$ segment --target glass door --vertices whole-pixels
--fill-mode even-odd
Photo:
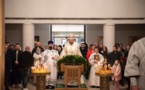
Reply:
[[[83,42],[84,42],[84,25],[52,25],[52,39],[54,42],[54,44],[59,45],[65,45],[69,34],[74,34],[75,36],[75,42],[79,44]]]

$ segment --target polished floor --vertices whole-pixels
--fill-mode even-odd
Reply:
[[[31,80],[28,84],[27,88],[30,90],[36,90],[36,84],[35,86],[32,82],[31,84]],[[87,86],[88,90],[101,90],[98,88],[92,88],[88,86],[88,80],[85,80],[85,82]],[[126,87],[127,89],[127,85],[125,83],[125,86],[120,86],[120,90],[127,90]],[[110,90],[114,90],[114,86],[112,82],[110,82]],[[17,87],[13,88],[11,89],[13,90],[23,90],[21,88]],[[58,82],[59,84],[64,82],[62,81],[64,80],[57,80],[57,84]],[[51,89],[45,89],[48,90],[53,90]]]

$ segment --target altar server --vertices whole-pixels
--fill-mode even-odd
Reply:
[[[96,47],[95,47],[93,55],[92,53],[89,59],[89,63],[91,64],[91,68],[89,80],[89,84],[91,87],[95,87],[99,88],[100,86],[100,76],[98,76],[96,75],[96,71],[100,69],[103,64],[104,58],[100,53],[99,55],[99,49]]]

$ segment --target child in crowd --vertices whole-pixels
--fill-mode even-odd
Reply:
[[[115,62],[111,69],[111,70],[114,75],[113,74],[112,79],[115,83],[115,89],[113,90],[119,90],[119,82],[121,79],[121,68],[120,64],[118,60],[115,60]]]

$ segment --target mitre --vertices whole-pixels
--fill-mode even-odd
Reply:
[[[74,34],[69,34],[68,39],[70,40],[74,40]]]

